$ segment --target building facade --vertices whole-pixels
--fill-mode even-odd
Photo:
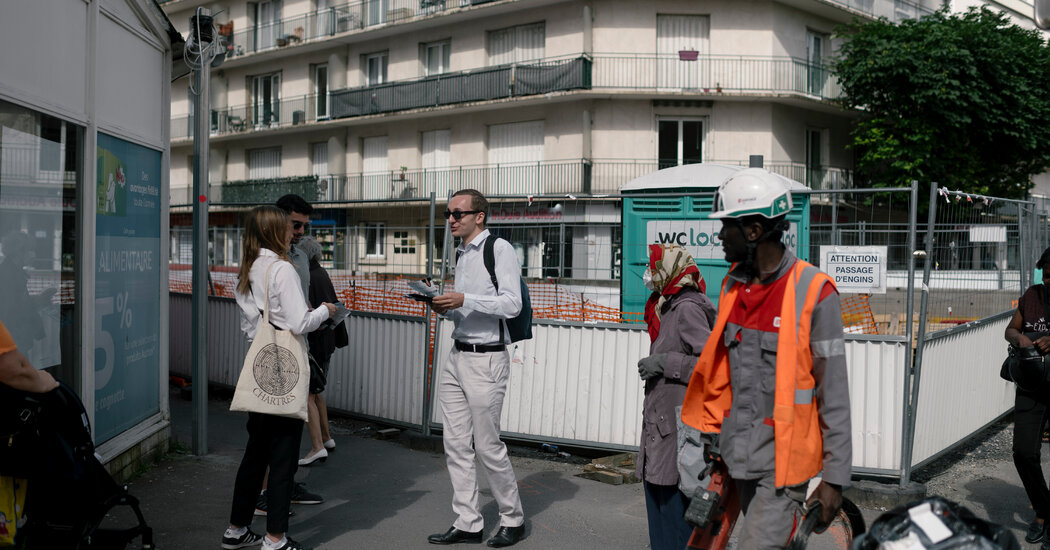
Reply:
[[[825,61],[835,49],[834,27],[858,17],[898,20],[923,15],[940,6],[940,0],[751,0],[634,2],[626,0],[359,0],[347,3],[325,0],[218,1],[173,0],[161,4],[177,28],[187,35],[190,17],[198,7],[210,8],[227,49],[226,61],[211,73],[210,200],[231,213],[238,203],[270,200],[275,190],[295,190],[322,205],[314,231],[326,246],[328,267],[356,272],[424,272],[427,258],[422,247],[431,216],[428,202],[402,202],[435,197],[440,204],[455,190],[472,186],[493,197],[518,196],[503,214],[489,217],[518,248],[524,275],[593,279],[617,278],[618,206],[592,198],[617,193],[625,182],[663,167],[700,162],[746,165],[751,155],[762,155],[765,167],[816,188],[850,187],[852,159],[846,147],[852,114],[833,103],[840,91]],[[189,204],[192,192],[193,107],[187,78],[172,83],[171,204]],[[213,263],[235,265],[239,255],[236,214],[213,217]],[[189,263],[189,217],[173,217],[172,261]]]

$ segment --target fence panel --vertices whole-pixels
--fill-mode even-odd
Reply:
[[[421,427],[424,407],[424,381],[426,348],[428,332],[424,319],[400,316],[355,314],[348,320],[349,344],[346,348],[336,350],[329,368],[329,377],[325,395],[328,406],[355,414],[413,427]]]
[[[906,361],[905,354],[910,350],[903,338],[896,340],[875,339],[847,336],[846,353],[850,391],[853,456],[853,466],[856,471],[890,473],[900,473],[903,432],[904,385]]]
[[[1014,386],[998,377],[999,367],[1006,355],[1005,329],[1011,317],[1009,312],[987,320],[956,329],[949,329],[930,335],[924,345],[919,384],[911,465],[916,467],[927,462],[1000,417],[1013,407]]]

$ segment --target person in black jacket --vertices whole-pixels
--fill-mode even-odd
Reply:
[[[316,364],[311,364],[310,395],[308,406],[308,428],[311,444],[311,451],[299,461],[299,466],[309,466],[318,461],[325,462],[329,451],[336,447],[330,432],[326,405],[323,394],[326,384],[330,359],[336,347],[334,326],[330,323],[326,323],[316,330],[308,334],[309,350]],[[309,262],[310,278],[308,303],[338,303],[338,298],[328,273],[319,263],[322,249],[319,243],[311,237],[305,236],[300,239],[298,246],[306,255]]]
[[[1024,539],[1030,543],[1042,542],[1042,550],[1050,550],[1050,542],[1045,523],[1050,514],[1050,488],[1042,471],[1040,455],[1043,433],[1050,401],[1045,391],[1040,392],[1028,391],[1017,387],[1015,395],[1013,453],[1014,463],[1035,514]],[[1043,357],[1050,353],[1050,335],[1046,310],[1050,305],[1050,298],[1047,294],[1050,287],[1050,247],[1042,253],[1036,264],[1037,268],[1042,270],[1042,284],[1030,286],[1019,300],[1018,307],[1005,331],[1005,340],[1019,348],[1035,347]]]

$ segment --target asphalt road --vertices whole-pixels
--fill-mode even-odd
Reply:
[[[375,440],[373,424],[338,418],[332,427],[337,446],[325,464],[300,470],[296,478],[326,498],[322,505],[294,505],[289,534],[310,546],[325,549],[432,549],[426,535],[446,530],[454,518],[450,508],[451,490],[443,455],[435,452],[411,450],[397,440]],[[215,399],[209,403],[209,454],[200,458],[189,454],[191,420],[189,403],[172,394],[173,434],[184,450],[170,454],[128,485],[132,494],[140,498],[147,521],[154,528],[156,548],[217,548],[227,523],[234,478],[246,437],[244,415],[226,411],[229,402]],[[648,548],[644,501],[641,484],[610,485],[577,477],[586,458],[554,458],[529,447],[511,446],[526,516],[526,537],[516,548],[549,549]],[[979,515],[1011,528],[1021,541],[1031,512],[1010,458],[1010,424],[1005,421],[983,433],[972,444],[917,472],[915,478],[926,483],[929,494],[938,494],[966,505]],[[495,504],[481,476],[485,537],[493,535],[499,519]],[[843,548],[834,532],[811,539],[810,548]],[[861,508],[868,525],[886,510],[876,507]],[[265,529],[265,519],[257,518],[252,526],[258,533]],[[303,455],[308,449],[304,432]],[[120,524],[119,513],[112,520]]]

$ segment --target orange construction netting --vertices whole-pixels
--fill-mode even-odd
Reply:
[[[407,282],[420,278],[415,276],[364,274],[358,275],[331,273],[330,276],[341,302],[352,311],[424,317],[427,313],[424,303],[404,297],[411,292]],[[609,323],[642,322],[642,312],[622,312],[617,308],[601,304],[582,293],[570,291],[567,286],[545,281],[529,281],[528,285],[534,319]],[[858,334],[879,334],[879,329],[870,306],[868,294],[841,296],[843,324],[846,332]],[[210,272],[211,295],[233,298],[237,273],[227,268]],[[192,293],[192,278],[190,270],[171,266],[169,291],[179,293]],[[451,280],[446,282],[446,288],[452,284]]]

